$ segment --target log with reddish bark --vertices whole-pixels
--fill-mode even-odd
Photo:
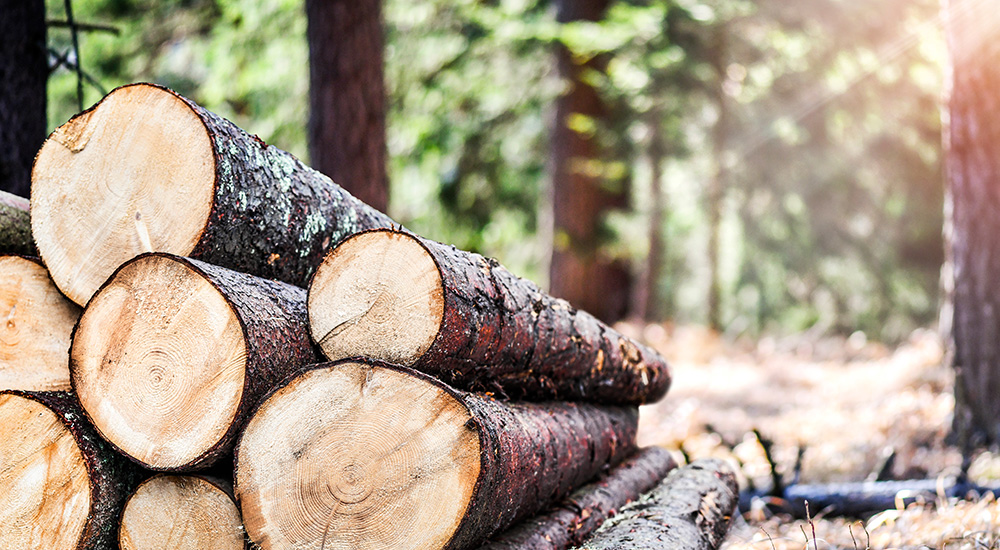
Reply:
[[[29,203],[27,199],[0,190],[0,253],[26,255],[37,255],[31,232],[29,208]]]
[[[517,277],[492,260],[400,231],[388,229],[367,231],[347,238],[331,251],[316,272],[309,289],[309,311],[312,335],[330,360],[363,355],[407,366],[438,376],[450,384],[470,390],[499,391],[512,398],[578,400],[606,403],[639,404],[660,400],[670,385],[669,369],[663,357],[566,302],[547,295],[533,283]]]
[[[161,475],[153,477],[142,483],[129,498],[122,514],[118,535],[120,550],[243,550],[245,546],[244,530],[230,484],[217,478],[186,475]]]
[[[432,377],[401,367],[351,360],[319,365],[287,382],[263,402],[243,431],[236,455],[236,492],[249,538],[265,550],[292,548],[469,548],[562,497],[635,451],[636,408],[573,403],[521,404],[500,402],[487,395],[461,392]]]
[[[77,324],[70,350],[70,378],[84,408],[104,438],[145,467],[156,470],[188,470],[209,466],[232,449],[239,431],[262,396],[282,379],[316,359],[309,337],[305,308],[305,290],[290,285],[247,275],[195,260],[161,253],[146,253],[121,266],[93,297]]]
[[[118,519],[125,501],[141,475],[138,469],[104,442],[87,422],[74,396],[68,392],[37,392],[1,391],[0,396],[0,496],[0,547],[14,549],[59,550],[108,550],[114,548]]]
[[[712,550],[719,548],[727,532],[738,501],[738,485],[732,469],[719,459],[699,459],[675,470],[655,488],[621,510],[617,515],[606,521],[596,533],[578,548],[582,550],[631,550],[635,549]]]
[[[41,391],[70,390],[70,380],[67,358],[72,330],[81,312],[80,308],[62,295],[52,282],[45,268],[37,258],[0,254],[0,342],[0,389],[15,389]]]
[[[624,506],[655,486],[677,465],[667,450],[657,447],[648,447],[641,450],[601,478],[578,489],[553,509],[543,514],[525,521],[496,537],[489,544],[482,546],[479,550],[563,550],[579,544],[605,521]]]
[[[32,228],[38,248],[58,287],[73,300],[82,305],[120,264],[142,252],[159,251],[188,256],[240,271],[304,286],[330,245],[349,234],[366,228],[390,226],[391,219],[354,198],[326,177],[293,157],[170,90],[150,84],[135,84],[116,89],[96,105],[56,129],[40,149],[32,173]]]

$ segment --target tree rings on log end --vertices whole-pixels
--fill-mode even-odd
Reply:
[[[356,362],[325,364],[299,376],[270,396],[258,409],[242,435],[236,457],[236,490],[249,538],[265,550],[336,548],[395,549],[441,548],[449,542],[467,510],[481,469],[479,432],[469,426],[472,415],[465,405],[442,385],[422,375]]]
[[[226,298],[195,266],[182,258],[154,254],[144,255],[122,266],[92,298],[80,319],[70,351],[70,367],[73,385],[83,406],[102,435],[116,447],[149,468],[163,470],[185,468],[216,445],[228,432],[243,398],[246,375],[247,347],[241,321]]]
[[[143,252],[160,251],[188,255],[196,245],[208,220],[215,190],[215,162],[212,143],[204,123],[185,101],[167,89],[147,84],[137,84],[116,89],[88,111],[81,113],[54,131],[37,154],[32,173],[31,204],[31,225],[37,247],[57,286],[74,302],[83,305],[120,264]]]
[[[70,430],[55,413],[43,404],[24,395],[1,393],[0,399],[0,494],[5,496],[0,502],[0,548],[50,550],[75,550],[84,533],[92,502],[91,485],[86,461]]]
[[[80,308],[63,296],[52,282],[45,267],[38,260],[14,255],[0,255],[0,389],[12,389],[38,391],[70,390],[70,380],[67,358],[72,330],[80,314]]]
[[[317,270],[309,287],[308,308],[312,335],[328,359],[335,360],[361,356],[407,366],[411,365],[431,347],[439,331],[444,311],[444,303],[441,276],[434,259],[417,238],[403,232],[375,230],[351,236],[331,251]]]
[[[173,550],[244,550],[244,535],[240,515],[232,496],[224,489],[208,479],[194,476],[159,475],[151,478],[140,485],[126,503],[119,528],[119,542],[121,550],[157,550],[165,548]]]

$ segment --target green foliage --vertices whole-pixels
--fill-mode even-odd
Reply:
[[[590,72],[586,78],[601,91],[613,115],[609,123],[577,115],[569,120],[574,130],[599,136],[610,155],[585,169],[599,171],[610,184],[630,186],[634,208],[601,221],[609,236],[608,254],[640,260],[649,251],[646,227],[654,200],[665,205],[663,272],[655,284],[666,315],[679,322],[704,321],[707,291],[708,183],[720,166],[725,175],[720,262],[724,321],[731,333],[864,330],[874,337],[892,340],[934,320],[941,253],[942,195],[939,100],[944,48],[936,20],[937,0],[797,0],[618,0],[601,22],[558,25],[546,0],[385,0],[391,199],[390,214],[420,234],[497,257],[519,274],[544,282],[548,235],[547,163],[553,100],[564,90],[554,71],[553,44],[564,44],[581,60],[604,55],[608,72]],[[143,79],[171,86],[264,139],[305,158],[308,74],[305,17],[300,0],[75,0],[77,20],[117,26],[121,35],[95,32],[82,35],[82,66],[106,88]],[[75,75],[61,68],[50,78],[50,126],[59,125],[75,112]],[[69,50],[69,32],[51,28],[50,45],[61,54]],[[722,97],[729,116],[722,142],[714,132]],[[651,195],[654,162],[664,174],[660,196]],[[49,18],[62,19],[62,2],[48,0]],[[102,93],[88,84],[85,103],[92,104]]]

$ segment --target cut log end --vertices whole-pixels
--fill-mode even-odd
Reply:
[[[0,255],[0,389],[11,389],[41,391],[70,390],[70,382],[67,357],[73,327],[80,315],[80,308],[65,298],[53,284],[45,268],[36,260],[14,255]]]
[[[161,470],[186,467],[214,446],[228,432],[243,397],[247,348],[240,320],[225,297],[203,274],[184,259],[153,254],[140,257],[123,266],[93,298],[80,319],[70,352],[71,379],[83,406],[105,438],[127,454],[148,467]]]
[[[237,450],[237,492],[249,538],[266,550],[282,548],[440,548],[450,540],[465,513],[480,471],[480,440],[467,407],[439,384],[395,370],[350,361],[313,370],[294,379],[266,400],[246,428]]]
[[[360,356],[410,366],[429,349],[438,334],[444,310],[441,276],[433,258],[416,238],[402,232],[376,230],[359,234],[345,241],[331,252],[317,270],[310,286],[308,305],[312,335],[328,359],[336,360]]]
[[[191,476],[158,475],[141,484],[129,499],[124,509],[119,530],[119,542],[122,550],[154,550],[164,548],[179,550],[244,550],[244,537],[240,515],[232,496],[222,488],[206,478]]]
[[[91,505],[91,487],[86,461],[71,432],[55,413],[39,402],[21,395],[0,394],[0,475],[0,494],[7,496],[0,503],[0,540],[5,548],[43,548],[52,550],[75,549],[83,535]]]
[[[215,161],[210,137],[201,119],[180,97],[165,89],[147,83],[118,88],[90,110],[71,119],[48,138],[37,155],[32,174],[32,230],[39,251],[57,285],[73,302],[83,305],[118,266],[139,253],[155,250],[187,255],[196,245],[208,220],[215,188]]]

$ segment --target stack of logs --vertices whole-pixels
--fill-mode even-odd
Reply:
[[[716,548],[726,533],[736,498],[734,474],[721,462],[706,459],[678,468],[666,450],[636,447],[637,406],[661,399],[670,384],[667,364],[657,353],[514,275],[492,260],[413,235],[295,159],[172,91],[148,83],[121,87],[53,132],[38,153],[32,175],[30,229],[27,203],[8,196],[0,199],[0,293],[5,323],[0,329],[0,547],[30,549],[229,549],[251,544],[263,549],[384,548]]]

